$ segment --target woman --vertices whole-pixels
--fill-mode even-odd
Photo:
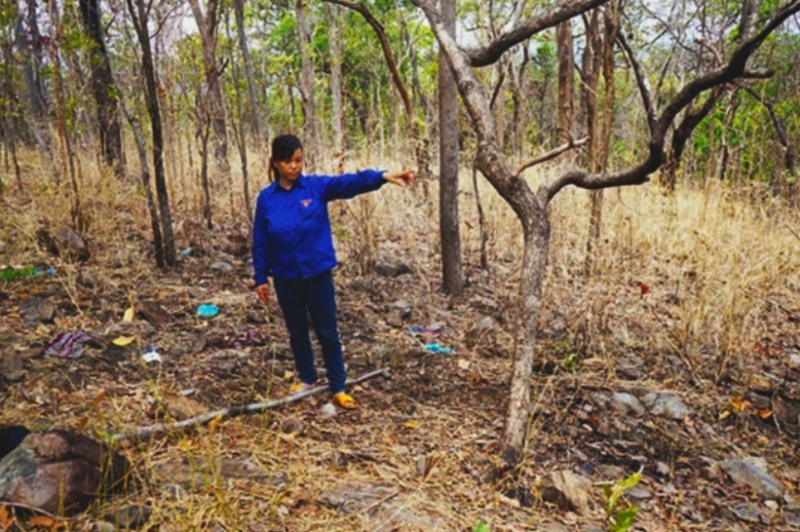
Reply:
[[[262,190],[258,196],[254,220],[252,252],[256,293],[265,304],[269,299],[268,277],[272,276],[275,291],[286,322],[299,380],[291,389],[291,393],[299,393],[316,385],[317,375],[309,334],[309,316],[321,346],[330,389],[334,402],[347,409],[359,408],[357,402],[345,392],[346,372],[337,324],[335,294],[331,271],[336,263],[327,203],[337,199],[348,199],[360,194],[377,190],[386,182],[401,186],[413,185],[413,172],[409,170],[389,173],[370,169],[336,177],[303,175],[303,146],[295,135],[280,135],[273,140],[269,168],[271,184]]]

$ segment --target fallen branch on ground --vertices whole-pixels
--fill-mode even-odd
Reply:
[[[110,438],[113,443],[131,439],[140,439],[144,437],[159,435],[168,432],[196,425],[207,423],[217,418],[224,419],[246,414],[256,413],[301,400],[328,389],[328,386],[318,386],[309,390],[279,399],[258,403],[228,407],[174,423],[161,423],[146,427],[141,427],[130,431],[114,434]],[[382,375],[387,377],[388,373],[386,369],[380,369],[362,375],[354,379],[347,380],[347,384],[353,385]]]

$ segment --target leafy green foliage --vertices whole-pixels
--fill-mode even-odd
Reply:
[[[604,508],[609,521],[609,532],[626,532],[632,528],[638,512],[636,505],[630,505],[620,511],[617,511],[619,500],[628,490],[638,485],[641,479],[641,472],[637,472],[624,479],[616,482],[613,486],[603,486],[603,490],[606,497],[606,503]]]

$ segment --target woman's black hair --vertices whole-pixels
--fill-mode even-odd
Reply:
[[[269,163],[269,176],[271,183],[278,179],[278,173],[273,161],[289,161],[298,149],[303,150],[302,142],[297,136],[290,134],[285,134],[277,136],[273,139],[271,147],[271,155]]]

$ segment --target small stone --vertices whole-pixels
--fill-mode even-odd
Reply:
[[[628,489],[625,493],[627,497],[635,501],[642,501],[651,499],[653,497],[652,493],[645,489],[639,486],[635,486],[635,487]]]
[[[541,495],[543,500],[553,503],[566,510],[574,511],[579,514],[585,514],[590,510],[589,505],[589,492],[591,488],[591,481],[582,475],[578,475],[568,470],[561,470],[563,471],[552,472],[543,479],[541,489]]]
[[[412,313],[413,305],[405,300],[397,300],[392,306],[392,312],[397,314],[403,319],[411,319]]]
[[[210,269],[215,271],[228,272],[232,272],[234,268],[231,264],[223,261],[216,261],[210,265]]]
[[[792,512],[786,511],[784,514],[784,518],[787,524],[792,526],[796,528],[800,528],[800,517],[796,514]]]
[[[796,353],[792,353],[789,357],[789,363],[790,367],[796,368],[800,367],[800,354]]]
[[[304,428],[303,422],[296,418],[291,417],[284,420],[281,426],[281,431],[285,434],[298,434],[302,433]]]
[[[608,480],[617,480],[625,478],[626,474],[625,469],[619,466],[613,465],[608,465],[605,464],[597,466],[596,471],[603,479]]]
[[[619,376],[627,380],[639,380],[642,378],[642,374],[641,370],[634,365],[627,364],[617,369]]]
[[[653,415],[663,415],[677,421],[682,421],[688,416],[689,412],[688,408],[678,397],[671,393],[665,392],[653,392],[646,394],[643,400],[644,405],[650,410]]]
[[[783,494],[785,489],[783,484],[769,474],[767,470],[767,465],[765,460],[757,457],[748,457],[728,460],[720,464],[721,469],[737,484],[749,487],[761,496],[772,499],[779,499]]]
[[[738,518],[749,523],[768,524],[770,519],[757,507],[751,503],[748,504],[736,507],[731,510],[734,515]]]
[[[671,471],[669,466],[666,464],[662,462],[656,462],[656,464],[655,469],[657,474],[663,477],[669,476]]]
[[[0,358],[0,377],[1,377],[10,382],[19,382],[24,380],[24,367],[22,358],[19,353],[13,352],[9,352]]]
[[[195,417],[204,413],[207,412],[207,408],[195,400],[189,397],[180,395],[166,399],[166,408],[171,417],[179,421]]]
[[[764,502],[764,505],[770,510],[774,512],[778,511],[779,507],[778,503],[776,501],[772,500],[768,500]]]
[[[304,429],[304,424],[299,420],[295,418],[288,418],[282,422],[281,431],[285,434],[294,434],[298,435],[302,433]]]
[[[39,323],[52,323],[55,312],[55,306],[47,300],[36,296],[31,296],[22,301],[19,306],[20,312],[25,316],[26,322],[30,325],[35,325]]]
[[[376,270],[379,275],[385,277],[397,277],[406,274],[413,272],[409,265],[402,262],[392,255],[387,252],[381,252],[376,259]]]
[[[325,419],[329,419],[335,417],[337,413],[336,407],[331,403],[325,403],[320,410],[321,416]]]
[[[616,392],[612,394],[611,401],[612,406],[617,410],[625,413],[629,412],[633,412],[634,414],[641,415],[645,413],[645,410],[640,401],[634,396],[628,393],[620,392]]]

